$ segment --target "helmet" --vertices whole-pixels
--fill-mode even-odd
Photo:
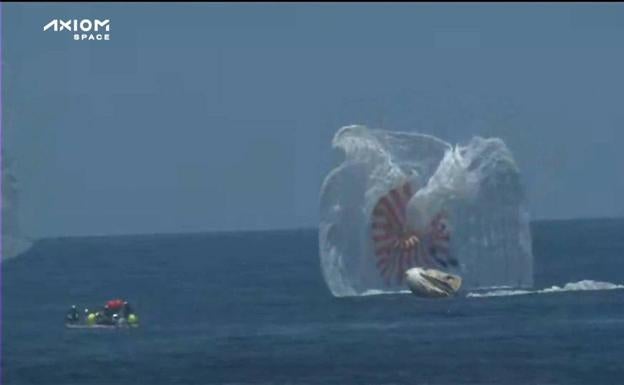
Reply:
[[[134,325],[138,324],[138,317],[134,314],[130,314],[127,320],[129,324]]]

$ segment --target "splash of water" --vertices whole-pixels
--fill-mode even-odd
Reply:
[[[19,225],[18,215],[19,193],[18,182],[14,172],[13,162],[9,159],[3,158],[2,167],[2,260],[13,258],[27,251],[32,245],[32,241],[23,235]]]
[[[364,126],[348,126],[340,129],[334,136],[332,146],[344,152],[345,160],[328,174],[321,189],[319,240],[322,272],[330,291],[336,296],[360,295],[372,292],[396,292],[406,289],[400,279],[403,271],[412,266],[442,267],[462,275],[465,289],[498,286],[528,287],[532,285],[532,255],[528,213],[517,167],[510,152],[501,140],[475,137],[465,146],[455,146],[429,135],[371,130]],[[443,212],[450,235],[450,244],[444,258],[440,258],[432,242],[427,243],[427,231]],[[399,228],[391,223],[376,223],[380,203],[386,203],[387,209],[404,226]],[[396,253],[388,252],[380,257],[379,239],[385,239],[387,245],[408,244]],[[412,194],[404,199],[386,199],[397,195],[398,190]],[[391,268],[398,279],[393,281],[382,273]],[[390,266],[382,264],[396,255],[399,261]],[[379,236],[373,228],[385,226],[387,232]],[[404,214],[397,205],[396,201],[405,201]],[[417,236],[402,237],[406,229]],[[396,239],[392,239],[392,231],[400,232]],[[411,188],[401,189],[408,184]]]

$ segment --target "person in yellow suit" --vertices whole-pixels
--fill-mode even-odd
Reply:
[[[96,314],[94,313],[89,313],[86,321],[87,325],[92,326],[96,324]]]
[[[137,327],[139,323],[139,321],[138,316],[137,316],[133,313],[132,313],[128,315],[127,321],[129,325],[133,327]]]

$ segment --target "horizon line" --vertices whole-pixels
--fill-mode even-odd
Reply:
[[[106,234],[64,235],[53,235],[38,237],[33,237],[29,239],[32,241],[58,239],[77,238],[94,238],[117,237],[144,237],[165,236],[188,235],[207,235],[214,234],[219,235],[241,233],[255,233],[278,232],[290,232],[301,231],[318,230],[318,226],[303,226],[299,227],[280,228],[258,229],[239,229],[217,230],[209,230],[158,232],[153,232],[114,234],[116,233]],[[543,218],[530,220],[530,225],[538,223],[549,222],[591,221],[598,220],[624,220],[624,216],[617,216],[613,217],[590,217],[568,218]]]

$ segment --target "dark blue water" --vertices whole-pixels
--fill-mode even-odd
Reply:
[[[387,295],[352,298],[332,298],[320,274],[316,231],[308,231],[56,239],[40,240],[28,253],[2,265],[2,383],[9,384],[390,384],[616,384],[624,382],[624,290],[572,292],[501,297],[427,300],[407,295]],[[624,219],[538,223],[533,225],[536,288],[588,279],[624,283]],[[63,327],[64,313],[72,303],[91,307],[115,296],[130,299],[140,316],[142,328],[134,330],[70,330]]]

